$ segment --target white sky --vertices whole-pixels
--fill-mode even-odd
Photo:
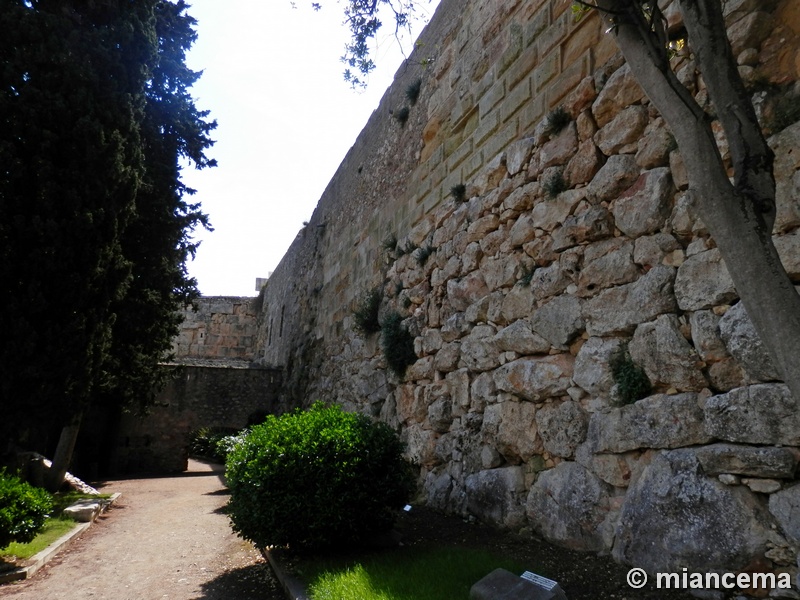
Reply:
[[[349,33],[343,23],[342,6],[333,0],[322,0],[323,10],[313,12],[310,0],[297,0],[293,10],[290,0],[190,0],[189,14],[196,18],[199,38],[186,60],[190,68],[205,72],[191,91],[200,110],[210,110],[219,127],[211,134],[216,143],[206,155],[218,159],[219,167],[198,171],[190,167],[183,171],[184,182],[199,191],[190,201],[199,201],[210,218],[215,231],[194,233],[202,241],[195,260],[188,264],[190,274],[197,278],[202,295],[255,295],[255,279],[273,271],[305,222],[311,217],[317,201],[383,95],[403,59],[389,17],[384,21],[373,57],[378,66],[365,92],[354,91],[342,80],[343,64],[339,60]],[[419,3],[429,17],[440,0]],[[407,55],[414,45],[408,35],[402,45]],[[416,26],[415,37],[423,25]]]

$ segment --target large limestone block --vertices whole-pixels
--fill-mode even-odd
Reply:
[[[573,212],[578,203],[586,197],[586,192],[582,189],[568,190],[558,195],[554,198],[539,201],[534,207],[531,213],[531,218],[535,227],[549,232],[559,225],[564,223]]]
[[[539,433],[542,438],[545,449],[553,455],[565,458],[572,458],[577,448],[586,439],[589,417],[577,402],[567,401],[558,404],[547,404],[538,409],[535,416]]]
[[[562,462],[555,468],[542,472],[530,491],[527,500],[527,516],[534,530],[549,541],[572,549],[598,552],[610,550],[613,539],[613,533],[618,513],[612,509],[612,488],[576,462]]]
[[[636,182],[640,174],[640,170],[633,155],[624,154],[611,156],[589,183],[587,191],[587,196],[597,202],[613,200],[623,191]]]
[[[621,238],[613,238],[587,246],[584,255],[584,262],[578,278],[578,294],[582,296],[591,296],[603,289],[636,281],[640,274],[639,268],[634,264],[633,257],[634,244]]]
[[[593,396],[600,397],[608,397],[614,384],[613,378],[609,364],[612,355],[617,352],[622,342],[617,338],[605,339],[597,337],[592,337],[583,344],[577,354],[573,379],[576,384]]]
[[[692,313],[690,320],[692,339],[695,349],[703,360],[709,362],[715,362],[723,360],[729,356],[727,349],[720,335],[719,326],[720,317],[710,310],[702,310]]]
[[[584,325],[582,314],[581,300],[574,296],[564,295],[555,298],[535,311],[530,320],[531,327],[534,332],[547,340],[556,347],[564,349],[579,333],[583,329]]]
[[[494,341],[501,351],[510,351],[522,355],[543,354],[548,352],[551,346],[551,343],[538,334],[533,332],[530,325],[526,320],[521,319],[514,322],[510,325],[500,330],[496,335]]]
[[[604,336],[632,332],[638,324],[650,321],[661,314],[675,312],[677,307],[673,291],[673,284],[675,277],[675,268],[663,266],[656,266],[635,282],[604,291],[584,304],[584,315],[587,333],[591,336]]]
[[[539,153],[539,168],[543,169],[554,166],[562,165],[566,164],[575,153],[578,146],[578,142],[577,129],[575,123],[571,122],[557,135],[542,146]]]
[[[769,499],[769,509],[782,529],[787,538],[796,545],[800,546],[800,483],[793,486],[772,494]],[[798,566],[800,566],[800,555],[798,558]]]
[[[652,384],[658,386],[671,387],[681,391],[699,391],[708,385],[699,365],[701,364],[696,353],[681,333],[678,318],[673,314],[661,315],[653,322],[643,324],[638,326],[629,347],[632,359],[644,369]]]
[[[774,239],[775,246],[784,267],[792,280],[796,282],[800,279],[800,230],[796,230],[792,232],[775,238]]]
[[[509,467],[486,470],[467,476],[466,481],[467,509],[469,513],[484,521],[503,527],[511,529],[518,529],[525,524],[525,495],[526,489],[523,469],[518,465]]]
[[[623,110],[597,132],[594,137],[594,141],[602,152],[607,156],[615,155],[619,153],[627,153],[634,152],[637,148],[637,143],[644,132],[649,121],[648,112],[646,108],[640,105],[634,105]]]
[[[778,478],[793,479],[798,463],[798,455],[793,451],[785,447],[767,446],[753,446],[725,443],[719,443],[697,448],[696,455],[706,475],[732,474],[765,478]]]
[[[782,384],[758,384],[735,389],[725,394],[714,396],[706,400],[705,409],[705,420],[708,433],[715,438],[726,441],[768,445],[775,444],[793,446],[800,446],[800,402],[792,396],[787,386]]]
[[[494,327],[490,325],[477,325],[467,337],[462,340],[461,347],[461,361],[465,367],[473,371],[485,371],[493,369],[500,364],[499,356],[500,352],[494,340],[496,332]]]
[[[609,77],[592,106],[592,112],[598,125],[602,127],[613,119],[620,110],[644,98],[644,93],[626,63],[618,69]]]
[[[523,318],[531,314],[534,303],[534,297],[532,293],[531,286],[525,286],[518,283],[507,292],[504,297],[501,306],[501,315],[503,320],[510,323]]]
[[[780,379],[778,373],[742,302],[739,302],[725,313],[719,323],[721,337],[725,343],[728,351],[741,365],[750,376],[761,381],[772,381]]]
[[[549,397],[564,396],[571,383],[574,359],[569,354],[560,354],[541,358],[523,358],[507,363],[494,371],[494,380],[498,389],[515,395],[527,400],[535,402],[541,402]]]
[[[554,250],[558,251],[589,242],[597,241],[611,237],[614,229],[612,215],[607,209],[601,206],[592,206],[587,210],[578,214],[567,217],[562,226],[554,231],[552,237]]]
[[[727,486],[716,479],[703,475],[693,449],[682,449],[659,453],[627,492],[617,528],[613,556],[617,561],[638,566],[649,572],[678,572],[689,564],[694,571],[721,569],[727,571],[739,569],[765,554],[774,521],[756,496],[744,486]]]
[[[486,443],[495,447],[510,464],[517,464],[527,460],[536,454],[540,454],[543,448],[535,420],[536,407],[532,403],[508,400],[486,406],[481,430],[482,436]]]
[[[608,409],[591,415],[587,438],[595,453],[621,453],[640,448],[652,448],[656,449],[675,448],[710,442],[712,437],[704,428],[704,414],[697,395],[693,393],[675,395],[657,394],[623,407]]]
[[[633,186],[624,191],[614,204],[612,211],[614,215],[617,228],[631,238],[653,233],[662,228],[671,211],[671,201],[675,191],[670,172],[668,168],[656,168],[642,174]]]
[[[421,466],[430,468],[437,465],[440,461],[436,454],[436,442],[439,435],[435,432],[424,428],[419,424],[414,424],[402,430],[401,439],[405,446],[405,457],[410,461]]]
[[[774,172],[776,183],[776,219],[773,231],[778,234],[800,226],[800,154],[797,150],[800,146],[800,122],[788,127],[778,134],[770,138],[769,143],[775,153]]]
[[[464,311],[472,304],[487,295],[490,291],[483,276],[479,271],[475,271],[458,280],[449,280],[447,283],[447,295],[453,309],[457,311]]]
[[[714,248],[689,257],[679,268],[675,283],[675,293],[681,310],[692,311],[711,308],[717,305],[729,303],[737,298],[736,291],[729,273],[718,249]]]

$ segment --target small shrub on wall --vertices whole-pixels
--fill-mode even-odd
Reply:
[[[390,312],[385,316],[381,325],[383,353],[389,367],[398,377],[403,377],[408,366],[414,363],[418,359],[414,350],[414,339],[403,323],[403,317],[398,312]]]
[[[353,317],[355,322],[355,328],[364,335],[374,333],[380,330],[379,312],[382,296],[381,291],[377,288],[365,293],[359,301],[353,313]]]
[[[383,423],[373,423],[363,415],[344,412],[340,407],[316,403],[310,410],[293,412],[279,417],[269,416],[263,424],[255,426],[243,440],[232,448],[226,463],[226,477],[231,493],[229,513],[234,531],[260,547],[289,545],[293,550],[310,551],[337,545],[359,543],[392,527],[396,513],[409,499],[413,490],[413,479],[410,468],[402,456],[402,445],[395,433]]]
[[[46,520],[53,509],[53,500],[51,495],[43,489],[34,487],[16,477],[8,475],[5,471],[0,471],[0,548],[4,548],[13,542],[26,543],[30,542],[43,528]]]

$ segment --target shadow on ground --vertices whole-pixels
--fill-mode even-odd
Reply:
[[[265,562],[244,567],[227,572],[208,582],[202,586],[203,595],[193,600],[229,600],[233,597],[237,600],[285,600],[286,596],[273,574],[268,564]]]

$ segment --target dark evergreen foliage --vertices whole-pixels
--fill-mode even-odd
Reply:
[[[211,165],[202,153],[211,143],[206,134],[214,127],[195,108],[186,90],[198,76],[185,68],[182,55],[194,39],[193,20],[185,15],[185,3],[109,0],[104,2],[0,0],[0,191],[0,277],[5,291],[0,323],[5,339],[0,354],[5,373],[0,383],[4,415],[0,431],[7,439],[19,439],[30,428],[66,424],[92,401],[141,400],[157,381],[157,363],[164,355],[178,324],[173,310],[198,292],[183,263],[194,249],[188,234],[207,220],[197,206],[183,201],[188,191],[180,182],[180,159],[187,158],[199,166]]]

